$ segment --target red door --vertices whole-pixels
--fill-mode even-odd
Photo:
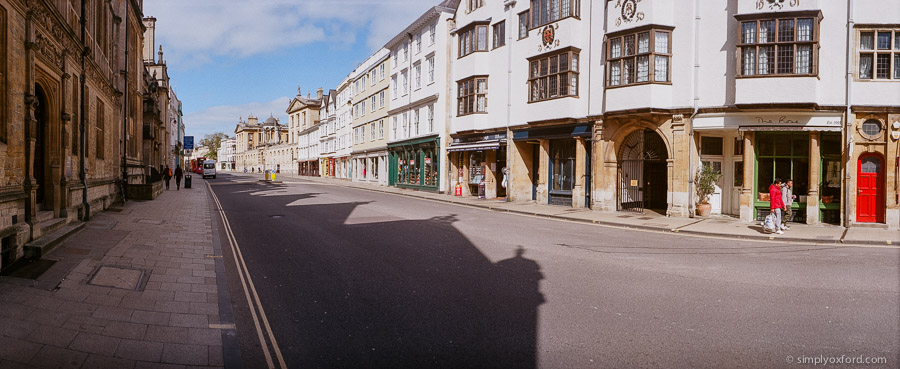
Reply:
[[[880,155],[876,154],[864,154],[858,159],[857,198],[857,222],[862,223],[884,223],[883,208],[885,204],[883,187],[884,179],[883,161]]]

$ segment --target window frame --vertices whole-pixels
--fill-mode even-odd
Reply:
[[[492,50],[494,50],[506,46],[506,20],[501,20],[491,26],[492,36]],[[497,36],[499,32],[499,37]]]
[[[488,114],[489,75],[475,75],[457,81],[456,92],[457,107],[456,111],[458,117],[476,114]],[[478,111],[478,100],[480,96],[484,96],[484,111]],[[482,92],[478,92],[478,83],[483,79],[486,89]],[[466,91],[462,95],[460,91]]]
[[[490,23],[487,21],[477,21],[479,22],[474,22],[464,27],[457,32],[458,59],[480,52],[489,52],[489,41],[488,33],[490,30]],[[484,29],[485,40],[484,41],[484,49],[479,49],[478,43],[479,39],[478,32],[479,29]]]
[[[819,77],[819,51],[821,47],[820,34],[822,15],[820,10],[776,13],[766,13],[734,16],[738,22],[736,50],[737,65],[735,78],[811,77]],[[810,73],[797,73],[797,59],[799,46],[810,46]],[[772,69],[768,74],[759,74],[759,51],[761,47],[771,47]],[[779,51],[789,44],[791,52],[792,73],[779,73]],[[813,30],[810,41],[798,41],[799,34],[798,25],[800,19],[813,19]],[[763,43],[759,43],[760,21],[772,21],[774,29],[773,40]],[[744,50],[754,48],[754,61],[753,74],[744,75]],[[783,21],[793,21],[792,35],[793,41],[780,41]],[[755,22],[754,42],[745,43],[743,35],[744,23]]]
[[[606,88],[610,89],[641,85],[653,84],[672,85],[673,36],[675,27],[651,24],[633,29],[612,33],[607,36],[606,49]],[[666,81],[656,81],[656,58],[659,56],[668,58],[666,74]],[[637,69],[638,59],[645,56],[648,58],[648,68],[647,81],[637,82]],[[666,53],[657,52],[656,45],[656,33],[668,33],[667,40],[668,44]],[[627,84],[623,82],[624,66],[628,60],[633,60],[634,78],[632,82]],[[640,35],[645,33],[649,35],[648,52],[639,52]],[[634,54],[625,56],[625,42],[627,37],[633,37]],[[612,84],[613,63],[619,63],[619,83],[615,85]],[[612,57],[612,46],[617,40],[620,44],[620,53],[618,57]]]
[[[581,49],[574,47],[567,47],[561,49],[535,56],[527,59],[528,65],[528,75],[527,92],[529,104],[563,98],[579,98],[580,92],[580,75],[581,65],[580,55]],[[557,73],[550,73],[551,61],[553,57],[558,57],[564,54],[568,55],[568,70],[561,72],[557,69]],[[542,79],[546,79],[546,83],[547,89],[546,98],[534,98],[533,84]],[[561,94],[560,89],[563,84],[559,82],[559,76],[566,76],[566,81],[565,85],[567,89],[571,87],[570,78],[573,74],[576,79],[575,94]],[[539,66],[542,60],[547,60],[547,73],[543,74],[539,71],[537,76],[533,75],[532,63],[538,62]],[[550,96],[549,89],[551,77],[557,78],[557,92],[556,96]],[[571,66],[576,63],[574,70]],[[578,60],[574,63],[573,64],[573,60]],[[539,67],[539,70],[544,68]]]
[[[538,6],[542,0],[532,0],[529,2],[530,6],[528,11],[529,15],[529,30],[537,29],[569,18],[581,19],[580,8],[581,0],[556,0],[559,1],[558,10],[558,17],[554,20],[547,20],[546,22],[542,19],[535,23],[535,15],[533,10],[540,7],[535,5],[536,1]],[[569,3],[570,14],[564,16],[562,12],[563,8],[562,3],[564,1],[568,1]],[[550,18],[549,10],[552,9],[552,0],[543,0],[547,2],[548,8],[548,12],[546,15]]]
[[[519,23],[517,31],[518,33],[518,41],[523,39],[528,38],[531,29],[530,26],[531,15],[529,10],[528,10],[518,13],[518,17]]]
[[[900,27],[896,28],[886,27],[883,25],[857,25],[855,28],[855,63],[854,80],[862,82],[893,82],[900,81]],[[861,62],[864,56],[871,57],[871,68],[869,77],[862,77],[861,68]],[[879,56],[886,56],[888,60],[887,73],[887,77],[879,77]],[[890,33],[888,48],[884,49],[878,47],[878,35],[881,33]],[[864,33],[870,33],[872,37],[872,49],[862,49],[862,41]]]

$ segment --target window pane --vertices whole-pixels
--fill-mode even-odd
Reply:
[[[791,19],[783,19],[779,21],[779,30],[778,41],[785,42],[794,41],[794,21]]]
[[[559,55],[559,71],[564,72],[564,71],[568,71],[569,67],[568,59],[568,55],[569,54],[566,53]]]
[[[792,156],[808,156],[809,150],[809,136],[806,134],[796,134],[792,136],[792,143],[793,149]]]
[[[635,38],[634,34],[629,36],[625,36],[624,39],[624,55],[626,56],[630,56],[635,54],[635,48],[634,41],[635,43]]]
[[[531,64],[531,78],[536,78],[538,75],[539,77],[539,65],[537,61],[532,61]]]
[[[560,11],[559,4],[560,0],[550,0],[551,5],[550,6],[550,22],[555,21],[559,19],[559,9]]]
[[[878,32],[877,37],[877,48],[880,50],[891,50],[891,32]]]
[[[874,32],[861,32],[860,35],[860,50],[874,50]]]
[[[574,96],[578,95],[577,91],[578,81],[578,75],[573,73],[570,73],[571,77],[570,76],[569,90],[569,94]]]
[[[796,73],[801,74],[811,74],[811,45],[798,45],[797,48],[796,69]]]
[[[758,159],[758,177],[757,190],[759,193],[763,193],[768,194],[769,185],[771,185],[775,177],[774,170],[774,160],[771,158],[764,159]]]
[[[775,152],[774,143],[774,136],[769,134],[760,134],[757,139],[758,151],[758,156],[773,156]]]
[[[669,43],[668,45],[669,34],[666,32],[655,32],[655,46],[654,48],[656,53],[669,53]]]
[[[571,8],[570,4],[572,0],[561,0],[562,4],[561,16],[563,17],[567,17],[571,15]]]
[[[655,67],[654,74],[655,72],[654,80],[657,82],[668,82],[668,56],[655,56]]]
[[[742,25],[742,43],[756,43],[756,34],[757,22],[743,22]]]
[[[791,140],[791,135],[787,134],[774,134],[774,143],[775,155],[780,156],[790,156],[792,151]]]
[[[743,186],[744,173],[743,172],[743,161],[739,161],[735,163],[733,174],[733,187],[739,187]]]
[[[568,77],[567,79],[567,74],[563,74],[559,79],[560,86],[559,87],[559,91],[560,95],[565,95],[569,94],[568,87],[569,89]]]
[[[792,45],[784,45],[777,48],[778,68],[777,73],[782,74],[789,74],[793,73],[793,67],[794,51]]]
[[[621,38],[615,38],[610,41],[610,58],[617,58],[621,57]]]
[[[723,155],[723,142],[724,142],[722,137],[701,137],[701,146],[700,150],[702,155],[712,155],[719,156]]]
[[[756,57],[756,46],[751,46],[742,48],[743,64],[742,71],[742,75],[748,76],[751,75],[755,75]]]
[[[482,51],[487,50],[487,27],[485,26],[479,26],[478,28],[477,26],[478,38],[478,46],[477,50]]]
[[[559,60],[558,56],[553,56],[548,59],[550,60],[549,65],[550,65],[549,74],[555,74],[559,72],[559,64],[558,60]]]
[[[557,97],[558,95],[558,76],[551,76],[549,79],[549,96],[550,98]]]
[[[521,39],[527,37],[528,33],[528,13],[526,12],[519,15],[519,36],[517,36]]]
[[[549,22],[550,15],[550,11],[549,0],[541,0],[541,22],[535,26],[541,26]]]
[[[486,112],[486,96],[484,95],[479,95],[477,98],[477,112]]]
[[[623,61],[624,66],[623,67],[623,73],[622,84],[629,84],[634,82],[634,58],[630,58]]]
[[[578,54],[573,54],[571,60],[571,70],[575,72],[579,71],[578,70],[578,64],[579,58]]]
[[[637,77],[636,82],[645,82],[649,81],[649,56],[645,55],[637,56]]]
[[[793,160],[792,175],[786,178],[782,178],[783,180],[792,179],[793,181],[793,194],[797,196],[807,196],[809,185],[808,181],[809,179],[809,165],[808,158],[796,158]]]
[[[775,20],[768,20],[764,21],[759,21],[759,43],[767,43],[775,41]]]
[[[766,75],[774,73],[774,46],[760,46],[759,49],[759,55],[758,74],[762,75]]]
[[[876,78],[883,79],[890,79],[890,70],[891,54],[878,54],[876,58]]]
[[[873,54],[861,54],[859,61],[859,79],[871,79],[873,70]]]
[[[614,62],[611,62],[610,69],[610,86],[616,86],[620,85],[621,73],[621,64],[618,60]]]
[[[638,34],[638,53],[648,53],[649,51],[649,33],[646,32]]]
[[[893,78],[898,79],[900,79],[900,53],[894,55],[894,71]]]
[[[487,86],[486,88],[487,81],[484,79],[479,79],[477,82],[477,93],[482,94],[487,93]]]
[[[900,50],[900,31],[895,31],[894,38],[894,50]]]
[[[548,73],[548,59],[544,59],[540,60],[540,76],[546,76]]]
[[[805,18],[803,19],[798,19],[797,24],[797,41],[813,41],[813,20],[810,18]]]

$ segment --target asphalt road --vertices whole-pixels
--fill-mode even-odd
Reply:
[[[809,367],[815,360],[886,359],[885,365],[861,365],[867,368],[900,367],[900,248],[824,246],[729,240],[627,230],[508,214],[302,180],[288,180],[282,185],[260,184],[253,179],[221,174],[210,182],[227,215],[288,368],[454,368]],[[245,367],[265,367],[254,327],[232,265],[228,272]]]

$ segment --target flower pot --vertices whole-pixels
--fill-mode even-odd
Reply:
[[[697,207],[697,215],[702,217],[709,216],[711,212],[711,204],[698,204]]]

